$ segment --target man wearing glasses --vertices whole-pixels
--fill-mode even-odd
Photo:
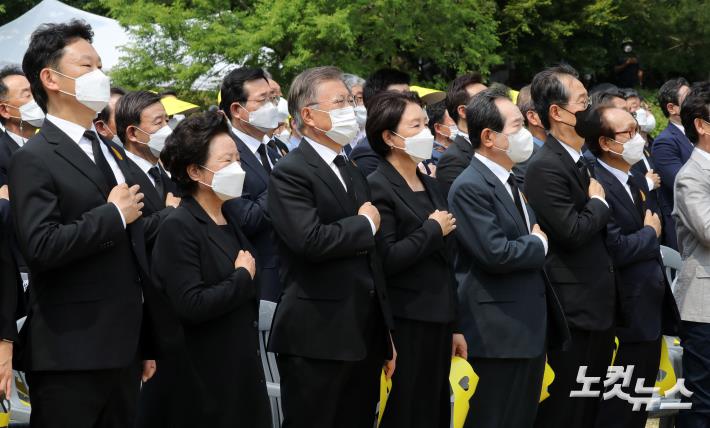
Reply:
[[[621,389],[626,393],[636,396],[645,395],[635,392],[637,380],[642,379],[645,387],[654,387],[659,364],[663,335],[678,335],[679,313],[668,282],[665,276],[660,251],[661,223],[656,200],[648,197],[650,190],[643,174],[633,174],[631,167],[642,159],[645,141],[639,132],[638,124],[632,115],[625,110],[608,106],[595,109],[589,117],[589,124],[584,135],[588,149],[596,156],[596,177],[605,190],[612,214],[607,225],[606,245],[617,269],[620,309],[626,322],[623,327],[617,326],[616,335],[620,342],[614,365],[626,367],[634,366],[629,386]],[[612,427],[645,428],[648,413],[644,411],[633,411],[631,404],[617,396],[601,402],[596,427]]]
[[[241,222],[240,226],[256,249],[256,257],[260,270],[261,299],[277,302],[282,289],[278,272],[279,262],[271,237],[273,233],[268,219],[266,203],[268,179],[280,155],[268,145],[269,138],[263,138],[278,127],[280,118],[277,106],[280,98],[274,94],[263,70],[255,68],[238,68],[229,73],[222,82],[220,107],[231,123],[232,136],[240,154],[242,168],[246,172],[242,197],[226,202],[223,209],[234,211]]]
[[[373,426],[382,367],[390,377],[394,370],[394,356],[388,331],[392,323],[381,264],[375,245],[375,236],[380,224],[380,213],[371,203],[370,189],[364,176],[344,155],[343,147],[350,143],[359,130],[354,111],[355,102],[344,82],[342,72],[336,67],[319,67],[306,70],[295,78],[290,88],[288,99],[289,109],[303,138],[299,146],[282,159],[270,178],[268,205],[282,267],[284,290],[275,313],[268,350],[276,353],[281,382],[281,394],[284,417],[283,426],[290,428],[358,428]]]
[[[534,77],[531,88],[532,98],[543,125],[549,132],[546,142],[528,167],[525,180],[525,193],[542,229],[548,233],[549,247],[545,270],[560,300],[570,328],[571,342],[566,351],[552,351],[548,353],[548,361],[555,373],[555,380],[549,389],[550,397],[541,403],[535,426],[547,428],[593,427],[600,397],[570,398],[570,392],[582,389],[576,380],[581,366],[586,366],[586,376],[605,378],[612,352],[615,305],[615,284],[613,263],[605,245],[605,234],[610,212],[603,187],[592,177],[581,153],[584,140],[579,134],[586,125],[586,117],[589,111],[589,97],[575,70],[568,66],[557,66],[542,71]]]

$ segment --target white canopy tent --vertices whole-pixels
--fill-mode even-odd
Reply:
[[[91,25],[94,32],[94,45],[101,56],[103,68],[109,70],[118,63],[121,54],[120,47],[129,44],[129,35],[116,20],[93,14],[67,5],[57,0],[43,0],[33,8],[18,18],[0,27],[0,65],[7,64],[21,64],[25,52],[29,44],[31,34],[40,24],[66,22],[72,19],[82,19]]]

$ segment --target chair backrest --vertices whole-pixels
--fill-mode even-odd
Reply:
[[[258,327],[259,331],[259,342],[260,354],[265,378],[267,385],[267,390],[270,399],[272,419],[272,427],[277,428],[281,426],[282,418],[280,403],[280,389],[279,385],[280,379],[274,355],[267,351],[267,347],[269,338],[271,325],[277,304],[270,301],[261,300],[260,302]]]
[[[675,281],[674,281],[678,271],[682,268],[682,259],[679,252],[669,247],[665,246],[660,246],[661,255],[662,257],[665,270],[666,277],[674,292],[675,285]]]

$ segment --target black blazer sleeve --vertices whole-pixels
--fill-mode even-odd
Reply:
[[[113,241],[126,240],[127,236],[118,209],[115,205],[108,203],[87,211],[80,219],[69,224],[62,224],[58,204],[58,195],[47,167],[41,159],[29,150],[18,150],[12,158],[9,177],[15,229],[26,261],[34,273],[44,270],[51,270],[95,255],[110,248],[106,243]],[[28,183],[27,177],[32,177],[32,184]]]
[[[9,218],[0,217],[0,339],[5,339],[17,342],[16,313],[18,298],[18,285],[21,280],[11,252],[9,235],[10,229]],[[0,210],[8,211],[9,201],[0,198]]]
[[[201,323],[228,313],[240,305],[253,302],[256,287],[248,271],[243,268],[236,269],[221,281],[207,285],[202,279],[201,254],[204,250],[203,246],[214,245],[201,232],[203,230],[197,222],[186,220],[177,216],[170,216],[163,224],[160,235],[153,252],[153,275],[164,289],[178,316],[187,323]]]
[[[372,202],[379,211],[381,219],[380,228],[376,236],[378,248],[382,258],[382,262],[385,274],[390,275],[398,273],[415,265],[422,259],[441,249],[445,246],[442,230],[438,222],[432,219],[425,220],[418,228],[408,235],[398,240],[397,233],[399,219],[395,215],[394,204],[402,203],[391,190],[384,187],[379,181],[369,180],[372,193]]]
[[[364,141],[360,141],[352,151],[350,157],[365,177],[375,171],[379,165],[381,158],[373,151],[368,142]]]
[[[268,227],[269,220],[266,214],[266,208],[268,192],[264,190],[261,194],[256,196],[255,199],[250,199],[255,195],[242,195],[242,197],[231,200],[227,202],[223,205],[223,212],[229,213],[230,217],[236,219],[239,227],[246,236],[250,238],[263,231]]]
[[[269,189],[268,210],[273,222],[273,227],[286,245],[295,253],[301,255],[311,262],[317,262],[344,257],[350,257],[360,251],[371,249],[376,245],[370,224],[366,217],[359,215],[350,216],[328,224],[323,223],[318,216],[317,203],[310,188],[311,184],[303,174],[290,170],[295,167],[288,164],[283,164],[274,169],[270,177]]]

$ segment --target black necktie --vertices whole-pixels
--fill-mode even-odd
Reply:
[[[338,169],[346,185],[348,194],[355,203],[356,201],[353,182],[350,172],[347,167],[347,162],[344,156],[340,155],[335,157],[334,162]]]
[[[270,174],[272,170],[270,165],[268,156],[266,151],[267,147],[265,144],[260,144],[258,149],[256,150],[259,154],[261,162],[267,174]]]
[[[93,155],[95,163],[101,172],[110,188],[116,187],[117,183],[115,176],[102,151],[101,147],[101,143],[97,135],[91,130],[84,131],[83,137],[91,141]]]
[[[514,202],[523,222],[527,229],[527,224],[523,206],[520,197],[520,193],[517,185],[517,181],[514,174],[512,172],[508,178],[507,182],[511,188],[512,193]]]
[[[644,211],[643,202],[640,195],[640,190],[633,181],[631,176],[628,176],[627,181],[627,185],[629,186],[634,204],[638,212],[643,219],[644,217]]]
[[[160,169],[156,164],[148,170],[148,174],[154,179],[155,183],[155,187],[158,194],[161,200],[165,199],[164,189],[164,185]]]

